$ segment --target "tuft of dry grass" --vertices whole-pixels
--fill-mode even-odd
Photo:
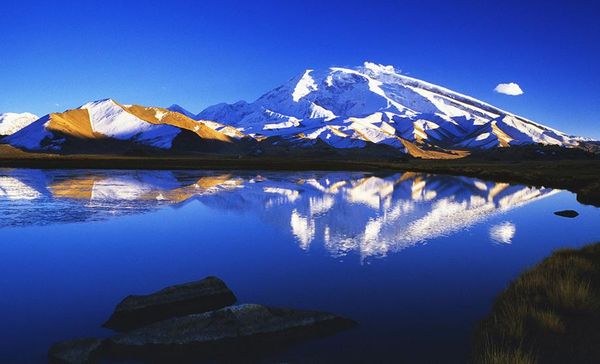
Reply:
[[[501,345],[497,345],[491,341],[486,346],[486,350],[481,353],[476,360],[477,362],[489,364],[538,364],[537,357],[530,352],[526,351],[519,347],[509,347]]]
[[[566,249],[557,251],[548,258],[516,279],[497,299],[488,317],[481,321],[475,331],[472,358],[472,362],[479,363],[511,364],[516,363],[563,363],[567,362],[588,363],[600,363],[600,290],[600,242],[578,250]]]

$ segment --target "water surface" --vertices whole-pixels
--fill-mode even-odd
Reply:
[[[0,170],[0,317],[1,328],[0,355],[2,363],[45,362],[47,347],[55,341],[83,336],[108,336],[111,331],[99,328],[125,295],[146,293],[171,285],[215,275],[225,280],[242,302],[331,311],[358,320],[358,328],[326,339],[316,340],[268,357],[264,361],[297,361],[416,362],[464,362],[469,350],[469,337],[474,323],[488,312],[495,296],[518,274],[559,247],[577,247],[600,240],[599,210],[578,204],[571,192],[485,181],[472,178],[406,173],[377,174],[353,172],[267,172],[36,170]],[[553,210],[574,209],[582,214],[571,220],[553,215]]]

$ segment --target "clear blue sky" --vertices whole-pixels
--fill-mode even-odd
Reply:
[[[470,95],[567,132],[600,138],[600,5],[593,1],[311,1],[117,1],[4,1],[0,2],[0,111],[30,111],[40,115],[75,107],[92,100],[110,97],[122,102],[161,106],[178,103],[194,112],[212,104],[243,99],[250,101],[308,68],[360,65],[366,60],[395,66],[408,74]],[[513,81],[521,85],[524,95],[514,97],[493,93],[497,83]]]

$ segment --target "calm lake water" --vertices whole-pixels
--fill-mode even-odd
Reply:
[[[268,357],[264,361],[322,362],[465,362],[473,325],[489,311],[495,296],[516,276],[560,247],[577,247],[600,240],[599,209],[579,204],[571,192],[484,181],[472,178],[406,173],[371,174],[354,172],[125,171],[0,169],[0,363],[45,363],[47,348],[55,341],[83,336],[108,336],[112,332],[99,327],[125,295],[150,293],[163,287],[215,275],[226,281],[241,302],[330,311],[350,317],[360,324],[354,329],[329,338],[312,341]],[[553,215],[553,211],[573,208],[581,214],[573,220]]]

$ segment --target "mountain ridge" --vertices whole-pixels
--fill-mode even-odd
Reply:
[[[143,148],[167,151],[189,152],[206,151],[224,153],[259,154],[271,151],[301,152],[308,151],[320,152],[350,150],[361,151],[372,150],[374,154],[403,155],[426,159],[462,158],[470,153],[518,146],[539,145],[587,149],[590,139],[572,136],[471,97],[431,83],[400,74],[394,67],[365,62],[362,66],[352,68],[334,67],[319,70],[309,69],[261,96],[253,102],[239,101],[232,104],[222,103],[207,107],[196,115],[176,103],[166,108],[121,104],[111,99],[89,102],[76,109],[46,115],[22,127],[4,138],[3,142],[25,150],[61,152],[85,152],[86,144],[120,143],[120,148]]]
[[[271,135],[275,134],[282,135],[284,130],[296,132],[303,123],[320,120],[319,126],[335,127],[337,131],[350,133],[355,139],[399,145],[396,136],[412,142],[432,142],[438,147],[465,147],[476,148],[534,143],[574,146],[584,139],[571,136],[495,107],[487,103],[434,84],[398,74],[392,66],[384,66],[366,62],[362,67],[350,68],[332,67],[327,70],[307,70],[301,75],[265,94],[252,103],[219,104],[208,108],[198,114],[199,118],[227,121],[252,133]],[[465,144],[465,139],[482,125],[491,126],[492,120],[495,127],[484,137]],[[306,129],[318,132],[312,136],[317,138],[322,132],[326,132],[325,140],[330,139],[327,129],[321,131],[307,125]]]

